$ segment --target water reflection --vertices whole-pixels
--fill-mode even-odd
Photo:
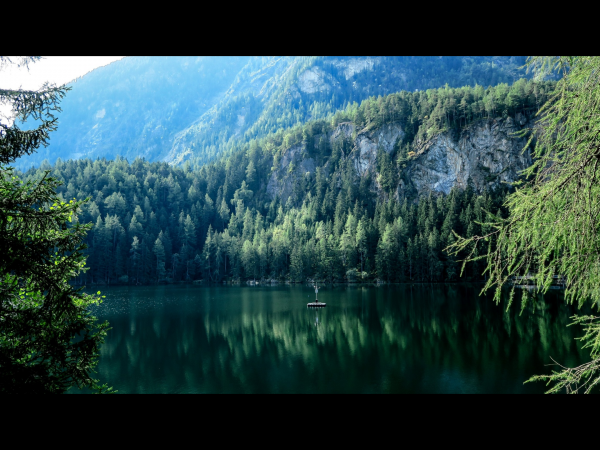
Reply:
[[[522,386],[523,381],[533,374],[549,373],[550,356],[568,365],[580,364],[590,356],[578,347],[574,339],[581,331],[567,325],[574,310],[565,305],[557,292],[534,299],[520,318],[518,306],[507,313],[488,298],[478,297],[478,288],[466,285],[400,285],[377,287],[346,287],[326,288],[319,291],[319,300],[327,303],[327,308],[316,310],[306,309],[306,303],[315,298],[311,287],[209,287],[175,286],[115,288],[102,293],[108,296],[97,312],[101,319],[108,319],[113,327],[102,349],[99,377],[123,393],[177,392],[182,393],[284,393],[326,392],[338,393],[543,392],[544,384]]]

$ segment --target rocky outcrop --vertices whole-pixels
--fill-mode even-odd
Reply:
[[[295,185],[301,182],[303,177],[310,177],[316,171],[316,165],[314,159],[306,156],[306,147],[303,143],[291,147],[284,153],[278,166],[272,173],[266,188],[267,193],[271,199],[279,197],[284,205],[292,193]]]
[[[348,80],[357,74],[366,70],[373,70],[374,65],[379,63],[379,58],[365,57],[361,58],[339,59],[333,59],[331,62],[332,65],[339,69],[343,70],[343,73],[346,80]]]
[[[397,142],[402,140],[405,133],[399,123],[390,123],[371,131],[363,131],[358,134],[355,140],[354,150],[351,155],[354,159],[355,167],[359,175],[363,176],[369,171],[375,171],[377,151],[379,147],[388,153],[392,152]]]
[[[458,137],[450,133],[443,133],[430,140],[407,165],[405,176],[398,188],[400,196],[406,188],[412,187],[420,194],[430,191],[448,194],[453,187],[465,188],[470,180],[475,190],[480,192],[487,188],[494,188],[503,183],[509,183],[517,180],[519,172],[531,164],[530,153],[522,151],[526,143],[526,138],[518,138],[513,134],[528,125],[528,120],[519,113],[516,118],[498,119],[475,123],[462,132]]]
[[[334,81],[332,77],[324,72],[319,67],[312,67],[301,74],[298,78],[298,88],[303,92],[309,94],[326,91],[331,89],[330,83]]]
[[[356,128],[353,122],[343,122],[338,125],[331,135],[330,140],[332,144],[339,139],[343,138],[347,139],[351,139],[354,133]]]
[[[482,121],[473,124],[461,132],[444,132],[424,143],[418,153],[408,160],[405,167],[399,169],[399,183],[395,192],[398,197],[422,195],[430,192],[448,194],[453,187],[466,188],[469,182],[477,192],[515,181],[521,171],[531,164],[530,153],[522,151],[527,140],[514,134],[531,124],[528,119],[519,114],[514,118],[498,119]],[[406,135],[400,123],[389,123],[375,129],[356,131],[354,123],[346,122],[338,125],[329,136],[332,146],[340,139],[353,140],[352,150],[341,158],[352,158],[358,177],[372,176],[372,189],[382,196],[377,169],[377,156],[379,147],[390,155]],[[299,144],[288,148],[268,180],[267,193],[272,200],[278,195],[284,204],[292,194],[295,185],[310,178],[316,169],[316,161],[308,155],[305,144]],[[327,172],[329,168],[327,163],[323,168]]]

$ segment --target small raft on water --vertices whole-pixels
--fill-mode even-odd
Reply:
[[[317,297],[315,301],[316,302],[308,303],[307,306],[309,308],[313,308],[318,307],[318,308],[327,306],[326,305],[326,303],[319,302]],[[315,295],[318,296],[318,287],[315,283],[314,287],[315,289]]]

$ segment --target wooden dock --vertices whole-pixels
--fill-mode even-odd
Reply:
[[[326,303],[320,302],[312,302],[307,304],[307,307],[311,308],[318,307],[325,307],[326,305]]]

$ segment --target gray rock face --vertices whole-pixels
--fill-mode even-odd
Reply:
[[[295,185],[300,182],[303,177],[310,177],[316,171],[316,165],[313,158],[303,158],[302,156],[305,152],[306,148],[304,144],[299,144],[289,148],[282,157],[278,168],[272,173],[266,188],[267,193],[271,199],[275,199],[278,195],[284,205],[292,193]]]
[[[339,124],[333,132],[330,139],[331,144],[333,145],[333,142],[341,138],[351,139],[356,127],[355,127],[354,123],[350,122],[345,122]]]
[[[526,143],[526,139],[513,136],[511,134],[522,129],[527,122],[523,116],[517,115],[515,121],[509,117],[505,120],[499,119],[476,123],[463,132],[457,139],[452,137],[450,133],[443,133],[431,140],[424,147],[407,166],[407,177],[416,189],[419,194],[431,191],[448,194],[453,186],[465,188],[470,177],[475,189],[480,192],[487,188],[499,186],[502,182],[509,183],[515,181],[519,172],[532,164],[529,152],[523,153],[522,150]],[[399,192],[404,188],[400,185]]]
[[[313,67],[303,72],[298,78],[298,87],[302,92],[310,94],[330,90],[331,86],[328,82],[332,82],[332,77],[325,73],[319,67]]]
[[[348,80],[354,76],[354,75],[366,70],[372,70],[375,64],[379,64],[379,58],[367,57],[361,58],[353,58],[346,60],[335,59],[330,63],[338,68],[342,69],[345,79]]]
[[[487,188],[495,188],[501,184],[516,181],[520,172],[532,164],[529,152],[521,152],[527,141],[512,134],[532,124],[523,116],[519,114],[514,118],[498,119],[478,122],[463,130],[459,136],[452,132],[441,133],[425,143],[416,155],[408,161],[400,176],[401,180],[396,190],[396,196],[401,197],[415,192],[419,195],[434,192],[448,194],[453,187],[466,188],[469,180],[476,191],[481,192]],[[376,129],[359,131],[355,138],[352,151],[341,158],[352,158],[357,174],[361,177],[372,174],[373,184],[372,189],[382,196],[376,162],[378,147],[390,154],[398,142],[404,138],[405,133],[400,123],[389,123]],[[310,177],[316,170],[316,161],[308,156],[304,143],[289,148],[282,157],[279,164],[272,173],[267,186],[267,192],[271,199],[279,196],[284,204],[303,177]],[[351,139],[356,131],[354,123],[340,123],[329,136],[331,144],[340,139]],[[323,169],[329,169],[327,163]]]
[[[363,176],[369,171],[374,171],[376,167],[376,161],[377,151],[379,147],[388,153],[392,151],[397,142],[403,138],[405,133],[399,123],[393,123],[384,125],[378,129],[366,132],[360,132],[357,136],[355,142],[355,148],[352,155],[354,159],[356,169],[359,175]]]

